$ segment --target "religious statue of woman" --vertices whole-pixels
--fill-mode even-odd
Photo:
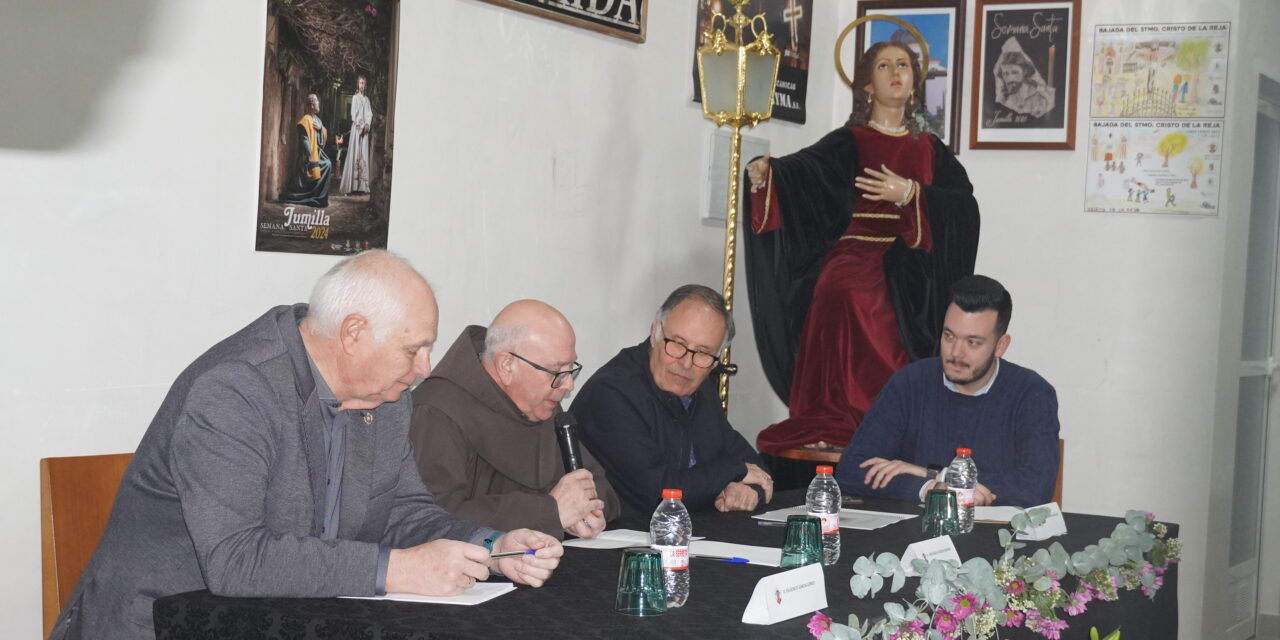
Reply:
[[[746,168],[751,230],[745,236],[747,280],[757,343],[768,380],[780,397],[788,400],[789,418],[762,430],[756,442],[760,451],[772,457],[794,447],[844,448],[888,377],[911,361],[935,354],[952,282],[973,272],[979,231],[979,210],[964,168],[936,136],[921,131],[915,114],[924,81],[915,51],[891,41],[874,44],[858,61],[852,85],[854,104],[849,121],[811,146],[785,157],[755,159]]]

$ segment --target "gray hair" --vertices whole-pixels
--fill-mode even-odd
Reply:
[[[528,328],[523,325],[513,324],[511,325],[491,326],[486,332],[484,347],[481,357],[482,362],[491,363],[503,352],[512,351],[523,341],[528,334]]]
[[[397,266],[413,271],[406,259],[383,249],[365,251],[341,260],[321,277],[312,290],[307,318],[309,330],[316,335],[330,338],[335,337],[344,319],[351,314],[358,314],[366,318],[375,341],[381,343],[388,333],[400,323],[406,312]]]
[[[663,328],[665,320],[673,309],[686,300],[693,299],[701,302],[719,313],[725,323],[725,336],[718,351],[723,351],[732,341],[735,335],[735,326],[732,314],[726,310],[726,304],[722,295],[714,290],[702,285],[694,284],[686,284],[673,291],[662,304],[655,317],[655,321],[660,332]]]

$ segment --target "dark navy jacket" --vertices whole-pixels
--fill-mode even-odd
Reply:
[[[582,385],[570,409],[578,419],[583,443],[601,463],[624,506],[624,515],[649,516],[660,501],[663,488],[682,489],[685,507],[692,510],[712,508],[716,497],[728,483],[745,478],[747,462],[762,465],[754,449],[729,423],[720,406],[715,375],[709,377],[694,394],[688,411],[677,396],[656,387],[648,367],[650,345],[647,339],[639,345],[623,349]]]

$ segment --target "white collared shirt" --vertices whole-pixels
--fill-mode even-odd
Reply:
[[[984,395],[991,389],[999,373],[1000,358],[995,358],[995,370],[991,377],[985,385],[974,393],[965,395],[979,396]],[[954,382],[947,378],[944,371],[943,376],[943,384],[950,391],[958,393],[963,393]]]

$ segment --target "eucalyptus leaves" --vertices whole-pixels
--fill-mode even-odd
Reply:
[[[1057,542],[1028,556],[1015,555],[1026,544],[1015,540],[1015,533],[1044,524],[1049,509],[1037,508],[1014,515],[1009,528],[998,531],[1003,554],[993,562],[977,557],[958,565],[951,560],[913,561],[913,568],[922,575],[913,602],[884,604],[885,618],[861,621],[851,614],[847,624],[835,623],[819,611],[808,624],[812,634],[823,640],[955,640],[993,637],[997,626],[1024,626],[1050,639],[1057,640],[1069,624],[1059,616],[1063,612],[1071,616],[1081,614],[1092,600],[1116,600],[1120,590],[1140,589],[1150,598],[1162,587],[1165,570],[1180,559],[1180,540],[1167,537],[1167,527],[1147,512],[1130,510],[1109,536],[1070,554]],[[850,587],[856,598],[874,597],[888,583],[890,593],[897,593],[906,583],[899,557],[887,552],[855,559]],[[1074,575],[1075,590],[1068,593],[1060,580]]]

